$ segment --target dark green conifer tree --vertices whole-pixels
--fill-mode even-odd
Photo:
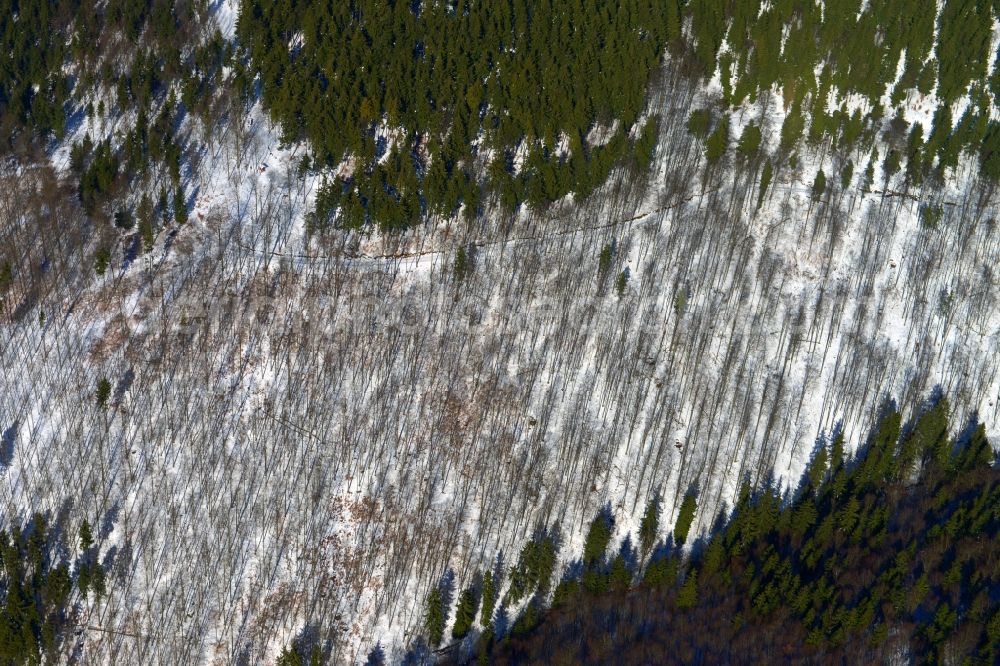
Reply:
[[[697,504],[696,499],[696,494],[693,492],[688,492],[684,497],[679,510],[674,530],[674,540],[678,545],[683,546],[686,541],[695,516],[695,512]]]

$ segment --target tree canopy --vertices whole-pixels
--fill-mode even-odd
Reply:
[[[317,208],[317,224],[325,224],[339,206],[339,224],[350,227],[372,222],[388,229],[411,225],[425,213],[452,214],[461,205],[473,211],[484,197],[493,195],[513,207],[524,202],[541,207],[572,191],[584,196],[603,181],[612,165],[626,154],[631,143],[625,138],[645,107],[646,88],[670,36],[680,34],[676,17],[651,0],[577,0],[570,2],[514,0],[452,3],[363,0],[334,4],[314,0],[242,0],[237,33],[253,74],[260,75],[264,101],[288,140],[308,139],[320,165],[334,166],[350,156],[353,168],[341,182],[328,184]],[[649,163],[651,136],[640,136],[639,162]],[[591,134],[597,128],[608,134],[600,142]]]

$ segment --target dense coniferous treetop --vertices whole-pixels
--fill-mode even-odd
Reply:
[[[237,33],[255,75],[259,73],[264,99],[288,140],[310,139],[318,165],[334,166],[349,154],[356,160],[344,187],[327,189],[319,211],[322,224],[337,203],[343,206],[343,226],[358,226],[371,219],[390,229],[410,225],[425,211],[450,215],[463,203],[473,213],[481,197],[493,191],[512,206],[525,200],[541,206],[571,191],[584,195],[602,181],[612,163],[627,152],[627,135],[644,108],[647,85],[659,62],[668,36],[679,36],[678,7],[644,0],[567,2],[508,0],[500,2],[396,2],[361,0],[333,4],[308,0],[243,0]],[[374,130],[382,123],[399,132],[389,146],[377,139]],[[604,148],[587,139],[595,126],[608,130]],[[514,159],[525,159],[524,168],[515,173]]]
[[[604,181],[610,168],[631,151],[640,168],[650,161],[656,126],[646,123],[639,139],[630,131],[643,109],[647,87],[666,48],[691,72],[720,76],[725,107],[740,107],[766,91],[779,90],[789,112],[781,133],[780,151],[786,158],[802,139],[851,147],[861,139],[868,145],[890,115],[913,94],[935,95],[939,103],[932,134],[916,133],[890,153],[888,166],[905,161],[907,179],[918,183],[929,170],[953,167],[962,149],[979,153],[987,176],[1000,177],[1000,133],[991,118],[1000,76],[988,77],[994,5],[984,0],[947,0],[938,17],[935,4],[885,0],[821,3],[798,1],[693,0],[689,3],[608,2],[391,2],[372,0],[343,3],[243,1],[238,35],[248,57],[250,78],[259,75],[264,99],[288,140],[309,139],[319,168],[348,162],[337,181],[325,183],[318,198],[312,226],[377,224],[384,228],[408,227],[427,214],[453,215],[462,204],[471,216],[487,198],[512,209],[523,202],[540,208],[571,191],[583,198]],[[708,139],[706,154],[710,164],[722,158],[729,140],[723,120]],[[971,101],[961,118],[951,119],[952,105],[963,96]],[[760,140],[751,132],[741,144],[743,152],[755,153]],[[683,16],[690,17],[690,30],[682,31]],[[606,130],[599,143],[594,129]]]
[[[916,95],[935,95],[937,108],[930,136],[912,135],[903,152],[908,164],[907,179],[917,183],[928,170],[954,167],[962,149],[980,153],[985,175],[994,180],[1000,177],[1000,133],[993,117],[1000,92],[1000,72],[988,76],[990,62],[1000,56],[990,51],[994,20],[1000,3],[983,0],[945,0],[942,4],[893,0],[826,2],[787,0],[766,3],[761,0],[692,0],[686,9],[692,19],[688,43],[698,69],[706,76],[719,73],[724,106],[738,107],[767,91],[779,90],[789,114],[782,129],[782,152],[791,152],[802,136],[814,145],[826,141],[847,147],[874,133]],[[952,118],[953,105],[964,96],[971,101],[959,118]]]

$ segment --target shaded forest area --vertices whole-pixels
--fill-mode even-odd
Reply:
[[[456,644],[438,653],[449,661],[489,663],[771,663],[775,661],[877,663],[898,655],[928,663],[995,663],[1000,657],[1000,557],[995,548],[1000,527],[1000,474],[982,425],[971,420],[955,438],[948,437],[948,401],[937,398],[912,422],[904,425],[892,403],[883,408],[881,419],[855,458],[846,456],[842,434],[819,442],[808,470],[793,494],[781,494],[772,486],[753,490],[745,483],[733,512],[719,514],[713,531],[682,552],[694,510],[694,493],[689,493],[672,532],[660,541],[658,500],[648,506],[634,545],[629,537],[610,551],[610,512],[601,512],[590,525],[582,557],[569,565],[557,583],[553,578],[557,543],[544,534],[527,546],[510,572],[510,591],[494,612],[497,571],[489,572],[461,595],[451,636],[463,638],[480,604],[483,630],[473,648]],[[425,630],[431,646],[439,645],[449,619],[441,613],[439,590],[428,598]],[[506,607],[530,596],[530,602],[512,620]]]

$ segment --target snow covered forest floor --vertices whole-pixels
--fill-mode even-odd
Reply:
[[[648,177],[621,168],[589,201],[507,219],[496,212],[471,225],[456,219],[394,237],[336,234],[308,239],[303,222],[318,183],[295,173],[302,147],[282,147],[258,106],[206,143],[201,163],[186,175],[195,198],[189,222],[99,279],[69,251],[35,304],[4,319],[0,335],[0,424],[4,519],[10,523],[37,510],[98,524],[102,557],[114,572],[106,601],[90,603],[72,649],[83,664],[261,663],[309,624],[329,634],[336,662],[357,662],[378,642],[396,659],[419,630],[425,593],[450,567],[459,589],[503,552],[509,560],[538,527],[559,524],[564,560],[578,556],[588,520],[610,502],[620,538],[634,529],[649,498],[659,491],[668,527],[687,488],[698,486],[702,529],[731,501],[741,480],[795,485],[818,437],[842,423],[850,446],[858,445],[880,399],[894,398],[907,415],[939,384],[959,420],[977,413],[996,441],[1000,394],[1000,242],[995,195],[968,159],[946,181],[905,192],[876,173],[872,192],[860,186],[867,155],[804,151],[799,168],[782,167],[757,210],[762,162],[728,158],[720,165],[706,166],[702,144],[685,129],[688,116],[711,92],[668,75],[650,105],[660,116],[660,142]],[[0,224],[6,238],[32,248],[42,242],[25,211],[49,184],[7,172],[0,193]],[[751,118],[764,119],[764,147],[776,147],[782,118],[781,99],[773,98],[733,116],[734,134]],[[817,168],[837,175],[849,157],[860,166],[845,187],[835,176],[820,199],[810,193]],[[100,410],[92,396],[101,376],[114,386],[108,409]],[[921,206],[942,207],[936,225],[921,222]],[[467,248],[469,269],[454,270],[459,247]],[[601,272],[600,253],[612,245],[612,267]],[[619,295],[615,278],[627,269],[628,281]]]

